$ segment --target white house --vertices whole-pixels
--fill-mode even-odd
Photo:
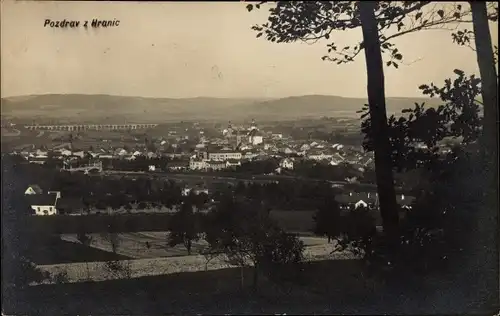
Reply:
[[[224,161],[212,160],[214,161],[207,161],[207,168],[211,170],[221,170],[226,168],[226,162]]]
[[[31,194],[27,195],[28,202],[33,210],[35,215],[43,216],[48,215],[58,215],[57,207],[57,203],[59,199],[60,194],[54,193],[49,194]]]
[[[355,208],[356,209],[360,207],[364,207],[364,208],[368,207],[368,203],[364,202],[366,201],[360,200],[357,202],[356,202],[354,206]]]
[[[151,171],[155,171],[156,170],[156,166],[154,165],[149,165],[148,170]]]
[[[288,169],[293,170],[294,168],[294,161],[292,159],[286,158],[282,160],[281,159],[279,166],[284,169]]]
[[[310,149],[310,146],[308,144],[304,144],[300,147],[300,151],[305,151]]]
[[[263,143],[263,135],[257,128],[252,126],[252,127],[248,133],[247,135],[248,137],[248,142],[253,145],[258,145]]]
[[[220,150],[222,151],[214,152],[208,152],[207,158],[209,158],[206,160],[219,161],[224,161],[228,159],[241,160],[242,158],[242,153],[238,151],[226,150]]]
[[[64,149],[60,149],[60,151],[59,151],[62,156],[70,156],[72,153],[73,152],[67,149],[63,148]]]
[[[83,151],[76,151],[78,152],[73,152],[73,156],[76,156],[82,158],[85,156],[85,152]]]

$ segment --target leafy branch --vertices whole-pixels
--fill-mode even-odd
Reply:
[[[257,32],[256,38],[263,37],[269,41],[280,43],[288,43],[298,41],[309,43],[315,43],[321,40],[330,40],[334,31],[355,29],[361,26],[359,17],[358,2],[344,1],[279,1],[273,3],[269,9],[270,15],[267,22],[260,25],[255,25],[251,28]],[[465,8],[461,3],[435,3],[428,1],[378,1],[375,14],[377,21],[382,52],[388,55],[387,66],[397,67],[404,57],[391,41],[403,35],[424,30],[446,30],[455,31],[461,23],[471,23],[471,7]],[[355,45],[344,46],[334,42],[327,44],[328,54],[321,59],[341,64],[352,62],[364,48],[362,40]],[[498,20],[498,4],[489,3],[489,13],[488,18],[493,21]],[[258,4],[250,4],[246,6],[247,10],[260,9],[267,1],[262,1]]]

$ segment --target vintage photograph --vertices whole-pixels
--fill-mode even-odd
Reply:
[[[131,315],[326,314],[376,315],[473,314],[495,315],[499,310],[498,108],[498,2],[380,1],[166,1],[162,2],[26,1],[2,0],[1,8],[2,315]]]

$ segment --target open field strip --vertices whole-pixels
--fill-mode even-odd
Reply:
[[[166,245],[167,239],[167,232],[137,232],[133,233],[124,233],[118,234],[118,248],[116,254],[124,256],[134,259],[139,259],[165,257],[182,256],[187,255],[187,250],[181,245],[174,247],[169,247]],[[92,239],[90,247],[109,252],[113,251],[110,243],[103,234],[95,234],[89,234]],[[323,245],[327,244],[327,239],[320,237],[300,237],[305,246],[310,246]],[[193,242],[192,254],[199,254],[207,245],[203,239],[197,242]],[[78,243],[76,234],[63,234],[61,239],[69,242]]]
[[[132,278],[179,273],[184,272],[192,272],[208,270],[216,270],[234,267],[228,264],[221,258],[216,258],[207,263],[203,255],[195,254],[197,255],[185,256],[135,259],[121,261],[130,267],[130,277]],[[52,276],[62,272],[67,273],[68,282],[72,283],[86,281],[90,280],[95,281],[101,281],[122,278],[119,276],[109,275],[106,271],[104,262],[93,262],[85,263],[80,263],[42,265],[38,266],[44,271],[48,271]],[[349,252],[341,253],[331,254],[334,244],[318,244],[305,247],[304,256],[306,261],[313,261],[329,259],[334,259],[338,260],[347,259],[352,259],[353,257]]]

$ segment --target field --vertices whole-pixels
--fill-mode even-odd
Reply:
[[[119,246],[117,252],[118,255],[136,259],[186,256],[188,251],[181,245],[174,247],[167,247],[166,242],[168,232],[149,232],[144,232],[126,233],[118,234]],[[103,234],[90,234],[92,241],[90,245],[93,248],[108,252],[112,251],[110,243]],[[325,238],[304,236],[300,237],[304,244],[309,247],[326,246],[327,242]],[[203,250],[206,245],[204,241],[194,242],[192,252],[194,254],[198,254]],[[60,237],[65,241],[78,243],[76,234],[64,234]]]
[[[198,254],[204,245],[200,243],[195,243],[193,254],[188,256],[186,250],[179,246],[172,248],[165,245],[165,233],[159,232],[146,232],[148,233],[119,234],[120,244],[117,252],[122,258],[127,257],[132,259],[124,261],[130,265],[131,277],[138,277],[186,272],[202,271],[206,269],[215,270],[231,267],[224,260],[216,258],[208,263],[203,255]],[[87,280],[100,281],[112,278],[120,277],[106,274],[103,262],[94,262],[88,263],[81,262],[77,263],[68,263],[44,265],[38,265],[44,270],[49,272],[53,275],[63,271],[67,272],[69,282],[79,282]],[[354,258],[347,252],[335,254],[331,254],[335,244],[328,244],[324,238],[312,237],[300,237],[306,246],[304,255],[306,260],[313,261],[328,259],[341,259]],[[106,251],[111,252],[111,244],[99,235],[93,234],[93,241],[91,247]],[[76,236],[64,235],[62,239],[77,243]],[[151,242],[153,248],[148,250],[144,244],[147,241]]]
[[[125,315],[138,314],[266,314],[342,314],[346,315],[391,314],[421,315],[430,314],[468,314],[479,311],[474,306],[474,299],[456,279],[437,281],[426,280],[416,284],[408,278],[396,284],[385,283],[367,276],[362,263],[358,260],[327,260],[302,263],[301,271],[295,278],[293,284],[285,282],[277,285],[263,275],[259,276],[257,292],[252,291],[252,272],[250,268],[244,269],[228,268],[196,272],[178,273],[94,282],[55,284],[46,284],[30,287],[27,291],[19,293],[16,299],[7,299],[3,302],[13,303],[18,302],[14,314],[45,314],[49,315],[68,314],[100,314],[104,315],[121,314]],[[3,306],[5,313],[12,314],[12,307]],[[480,314],[489,315],[495,314],[491,309],[489,313],[484,311]]]

